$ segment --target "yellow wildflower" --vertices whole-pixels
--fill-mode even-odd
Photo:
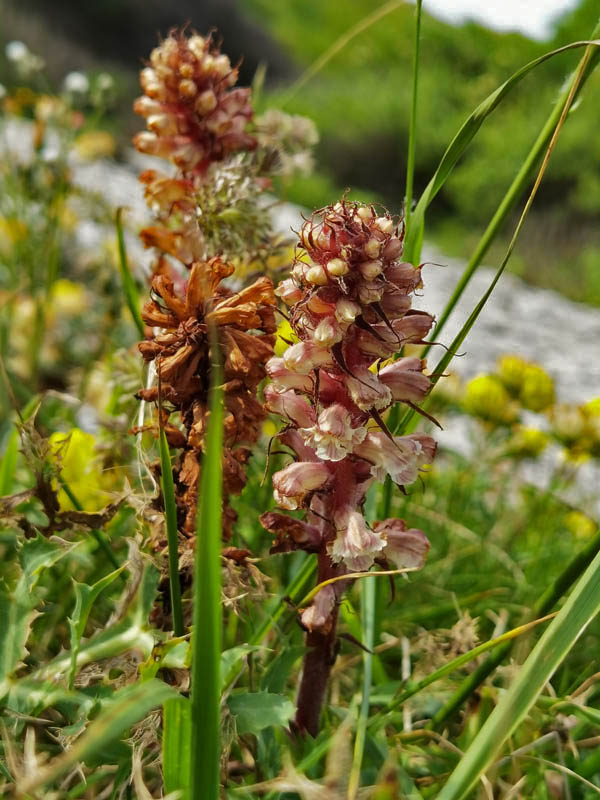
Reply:
[[[84,510],[90,512],[97,511],[105,507],[110,500],[109,494],[104,487],[107,483],[95,453],[95,440],[94,436],[74,427],[69,433],[56,432],[51,435],[49,439],[51,453],[61,466],[61,477],[82,506]],[[74,509],[73,504],[65,491],[61,489],[58,493],[58,498],[61,509],[65,510]]]
[[[524,407],[535,412],[540,412],[552,405],[555,400],[554,382],[550,375],[540,366],[535,364],[528,364],[525,369],[520,390],[519,397]]]
[[[576,538],[581,539],[588,539],[597,531],[597,524],[589,517],[585,514],[576,510],[574,510],[567,513],[564,520],[567,527]]]
[[[498,378],[492,375],[481,374],[477,376],[467,383],[463,400],[463,406],[467,413],[480,417],[485,420],[497,424],[507,424],[515,421],[518,414],[516,406],[505,388]]]

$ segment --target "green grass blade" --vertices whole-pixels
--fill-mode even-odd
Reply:
[[[24,779],[18,788],[18,794],[23,796],[32,794],[36,789],[55,781],[66,772],[95,754],[103,752],[109,744],[121,737],[132,725],[140,720],[151,710],[177,694],[173,688],[157,679],[132,685],[116,692],[112,701],[107,708],[98,715],[72,746],[48,764],[41,767]]]
[[[476,270],[482,262],[492,243],[512,210],[529,185],[536,166],[539,162],[557,124],[577,74],[577,69],[563,90],[548,119],[489,223],[478,243],[462,275],[437,322],[433,336],[437,341],[451,314]],[[596,67],[597,56],[591,60],[581,78],[579,90]],[[600,24],[592,31],[591,40],[600,37]],[[424,349],[423,356],[427,354],[432,345],[428,344]],[[420,258],[420,248],[415,257]]]
[[[552,152],[570,109],[581,86],[581,82],[589,70],[590,63],[596,61],[600,54],[600,41],[593,43],[587,48],[576,73],[574,81],[570,85],[569,93],[555,127],[533,187],[526,202],[504,257],[494,276],[492,282],[463,325],[433,371],[432,384],[434,384],[445,371],[459,349],[481,313],[505,269],[512,254],[526,218],[530,210],[546,170]],[[410,408],[400,422],[399,429],[403,432],[407,432],[415,428],[416,422],[416,412]]]
[[[168,559],[170,594],[172,611],[173,631],[176,638],[185,634],[178,563],[178,538],[177,515],[172,469],[169,447],[162,424],[159,431],[159,444],[161,468],[161,484],[164,501],[168,548]]]
[[[422,12],[422,0],[417,0],[416,5],[415,42],[413,66],[413,79],[409,128],[407,160],[407,168],[404,211],[405,225],[409,227],[412,208],[413,188],[416,148],[417,112],[419,65],[421,20]]]
[[[192,800],[219,800],[220,665],[222,612],[221,607],[221,578],[222,474],[223,423],[224,415],[222,380],[222,369],[215,332],[211,331],[211,348],[212,362],[209,414],[199,489],[194,584],[194,620],[191,689],[192,715],[192,732],[191,795]]]
[[[563,571],[541,596],[534,607],[533,612],[534,617],[543,616],[550,612],[555,605],[581,575],[600,551],[600,530],[583,550],[576,555]],[[496,648],[483,663],[478,666],[463,682],[452,696],[436,714],[433,718],[430,727],[436,727],[444,723],[468,697],[476,691],[479,686],[485,679],[510,653],[513,643],[509,641]]]
[[[369,27],[404,4],[405,0],[389,0],[357,23],[340,37],[318,58],[313,62],[289,89],[279,103],[281,109],[289,104],[300,90],[327,65],[327,63],[346,47],[350,41],[363,32]]]
[[[590,622],[600,610],[600,554],[598,554],[578,583],[565,604],[526,660],[508,691],[502,698],[463,757],[439,795],[437,800],[459,800],[465,796],[476,781],[492,764],[500,748],[524,718],[547,682]]]
[[[362,581],[361,586],[361,603],[362,639],[363,645],[369,650],[363,652],[363,674],[362,699],[356,729],[352,764],[350,773],[347,796],[348,800],[356,800],[360,784],[360,777],[365,745],[368,721],[369,717],[373,667],[373,656],[376,604],[376,581]]]
[[[144,330],[144,324],[141,315],[138,291],[132,274],[130,270],[126,252],[126,248],[122,223],[122,216],[123,208],[121,207],[116,210],[115,223],[116,229],[120,269],[125,297],[127,304],[139,334],[143,338],[145,337]]]
[[[370,720],[369,727],[377,728],[386,722],[385,715],[399,707],[407,700],[427,687],[485,653],[506,642],[512,643],[514,639],[540,624],[549,620],[553,615],[548,615],[512,629],[497,637],[481,644],[458,656],[432,672],[419,681],[409,683],[401,693],[390,702],[385,712]]]
[[[541,56],[528,63],[514,74],[483,101],[467,119],[446,150],[438,167],[416,206],[411,218],[411,225],[407,230],[404,254],[405,259],[416,265],[419,261],[423,238],[425,213],[429,205],[448,179],[456,163],[464,153],[485,120],[511,91],[529,72],[548,60],[569,50],[590,45],[593,41],[584,41],[571,43]],[[565,104],[569,91],[568,86],[553,114],[553,123],[548,122],[548,139],[556,125]],[[597,54],[588,67],[590,74],[598,57]],[[598,26],[591,35],[594,39],[600,32]],[[543,142],[539,150],[540,154],[545,144]]]
[[[164,792],[169,793],[179,790],[181,793],[180,800],[190,800],[189,785],[187,777],[190,773],[191,765],[191,705],[189,699],[182,697],[168,699],[164,704],[163,720],[162,764],[164,780]]]

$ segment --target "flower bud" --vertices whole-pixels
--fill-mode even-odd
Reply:
[[[380,275],[382,271],[382,265],[381,261],[377,260],[370,260],[372,261],[361,262],[358,266],[362,276],[367,280],[372,280]]]
[[[306,272],[305,277],[308,282],[317,285],[326,285],[328,282],[328,278],[326,273],[321,265],[316,264],[310,267]]]
[[[334,258],[328,262],[326,266],[327,272],[331,275],[335,277],[339,277],[347,274],[349,270],[348,264],[342,259],[338,258]]]
[[[370,259],[374,259],[378,257],[381,250],[382,243],[376,238],[372,236],[367,242],[364,246],[363,250],[366,256]]]

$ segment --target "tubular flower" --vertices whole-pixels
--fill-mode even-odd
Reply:
[[[380,416],[397,400],[413,406],[424,400],[430,388],[430,378],[424,374],[425,362],[417,357],[402,358],[381,368],[381,362],[393,357],[406,343],[420,343],[434,322],[428,313],[411,311],[411,294],[422,285],[421,270],[401,261],[403,232],[400,224],[387,214],[378,216],[373,206],[344,201],[320,210],[302,225],[291,276],[275,292],[290,308],[290,325],[297,342],[266,365],[271,382],[265,393],[266,407],[283,418],[286,424],[278,439],[293,452],[295,461],[273,476],[276,503],[285,509],[305,509],[308,533],[284,515],[271,513],[262,516],[263,525],[277,537],[273,552],[301,549],[318,553],[318,583],[370,568],[376,562],[416,568],[423,565],[429,542],[423,532],[408,528],[400,519],[368,525],[362,510],[367,490],[375,480],[382,481],[388,475],[400,486],[415,481],[421,469],[434,459],[436,444],[428,435],[392,436]],[[337,581],[322,588],[301,615],[309,647],[295,722],[313,734],[318,724],[310,686],[324,671],[317,662],[333,658],[337,606],[346,581]]]
[[[181,292],[177,291],[174,276],[166,271],[155,275],[152,282],[153,298],[143,307],[142,316],[148,327],[147,339],[138,345],[145,361],[154,361],[159,381],[157,386],[139,391],[138,396],[147,401],[157,401],[161,392],[165,431],[171,445],[184,448],[175,470],[177,497],[183,530],[190,535],[195,529],[196,488],[200,467],[206,423],[211,354],[208,333],[209,324],[216,327],[224,363],[225,413],[224,495],[239,493],[245,484],[245,464],[249,456],[247,446],[257,440],[265,414],[256,397],[257,386],[266,374],[265,363],[273,351],[276,326],[274,312],[275,297],[270,279],[264,277],[235,294],[220,283],[234,268],[217,257],[206,263],[194,262],[187,283]],[[168,424],[169,411],[178,411],[184,431]],[[230,524],[233,513],[226,510],[225,518]]]

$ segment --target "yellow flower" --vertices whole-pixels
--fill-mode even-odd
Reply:
[[[579,511],[574,510],[567,513],[564,520],[567,527],[574,535],[577,539],[588,539],[597,531],[597,525],[590,517]]]
[[[95,440],[94,436],[74,427],[69,433],[56,432],[51,435],[49,439],[51,453],[61,466],[61,477],[65,482],[85,511],[91,512],[100,510],[106,506],[110,499],[109,495],[105,487],[108,481],[105,479],[94,451],[95,447]],[[58,498],[61,509],[66,510],[71,510],[75,507],[63,489],[58,492]]]
[[[85,160],[93,160],[99,158],[109,158],[115,155],[116,147],[116,142],[113,136],[107,131],[97,130],[83,132],[75,139],[74,148],[78,155]]]
[[[508,354],[498,358],[497,366],[498,376],[506,388],[513,392],[518,394],[520,392],[526,370],[529,365],[527,361],[516,355]]]
[[[523,458],[535,458],[543,452],[549,442],[549,436],[545,432],[535,428],[520,426],[516,427],[514,434],[508,444],[508,451],[511,455]]]
[[[54,312],[58,318],[65,316],[76,316],[84,312],[88,308],[89,304],[88,297],[84,287],[80,284],[66,279],[59,279],[52,285],[52,307]]]
[[[282,356],[290,345],[298,342],[298,340],[288,321],[284,319],[279,325],[277,329],[277,333],[274,351],[277,356]]]
[[[11,252],[15,244],[25,239],[28,233],[28,226],[22,221],[15,218],[8,218],[0,217],[0,254],[7,257]]]
[[[535,364],[528,364],[525,369],[520,390],[519,397],[524,407],[532,411],[537,412],[542,411],[553,404],[555,400],[554,382],[550,375],[540,366]]]
[[[477,376],[467,383],[463,400],[463,408],[470,414],[496,424],[515,422],[518,415],[517,410],[508,393],[498,378],[492,375],[482,375]]]

